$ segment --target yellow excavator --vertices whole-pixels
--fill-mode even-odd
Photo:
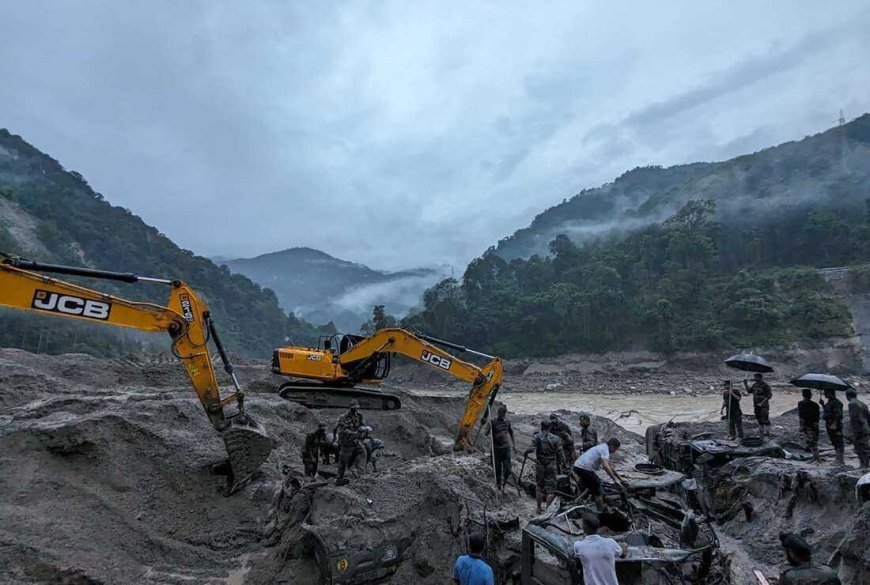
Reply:
[[[244,394],[222,345],[206,304],[190,287],[181,281],[143,277],[132,274],[40,263],[0,253],[0,305],[22,310],[147,331],[168,333],[172,341],[172,352],[182,362],[210,422],[224,440],[228,458],[227,494],[232,493],[247,483],[271,452],[272,444],[263,427],[253,420],[244,409]],[[46,276],[42,272],[132,283],[146,283],[169,286],[170,291],[168,306],[126,300]],[[234,393],[221,398],[208,347],[209,340],[213,341],[235,389]],[[224,408],[235,401],[238,411],[229,415]]]
[[[278,392],[283,398],[302,404],[310,408],[346,408],[353,401],[357,401],[362,409],[391,410],[401,408],[399,397],[376,389],[358,388],[358,384],[379,385],[390,373],[392,354],[401,354],[411,359],[425,364],[472,384],[456,437],[456,448],[471,448],[472,442],[469,435],[480,417],[494,401],[503,380],[503,366],[500,358],[471,350],[463,346],[399,328],[381,329],[368,337],[352,335],[339,335],[323,338],[319,348],[291,347],[278,348],[273,352],[271,368],[274,373],[307,381],[293,381],[280,385]],[[438,346],[469,353],[490,360],[482,368],[457,358]]]

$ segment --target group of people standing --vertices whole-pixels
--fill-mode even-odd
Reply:
[[[819,460],[818,442],[820,433],[820,422],[824,421],[826,433],[835,451],[836,464],[844,465],[844,403],[836,397],[836,391],[832,389],[825,389],[823,399],[819,399],[818,403],[813,400],[812,390],[805,387],[802,391],[802,399],[798,404],[798,413],[800,430],[804,437],[808,448],[813,454],[815,461]],[[854,447],[862,469],[870,467],[870,411],[865,403],[859,400],[855,388],[848,388],[845,393]],[[759,429],[759,436],[763,438],[770,437],[769,403],[772,397],[771,387],[763,380],[763,374],[754,374],[754,380],[752,386],[744,379],[744,387],[747,394],[752,395],[754,412]],[[724,380],[722,411],[727,421],[729,437],[733,439],[744,437],[740,402],[743,395],[729,380]]]

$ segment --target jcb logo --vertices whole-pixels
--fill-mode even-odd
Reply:
[[[182,317],[189,323],[193,323],[194,317],[192,310],[192,305],[188,294],[181,294],[180,297],[182,313]]]
[[[447,370],[449,370],[452,362],[448,359],[442,357],[425,350],[424,350],[421,357],[422,361],[427,362],[440,368]]]
[[[112,304],[104,302],[82,298],[70,295],[63,295],[53,292],[37,289],[32,300],[32,308],[40,310],[105,321],[109,319]]]
[[[322,359],[322,355],[316,354],[312,354],[308,355],[307,360],[312,361],[321,361]]]

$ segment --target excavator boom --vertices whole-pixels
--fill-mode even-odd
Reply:
[[[230,493],[245,484],[271,452],[271,442],[263,428],[244,411],[244,396],[221,344],[206,304],[190,287],[182,282],[140,277],[132,274],[101,271],[82,268],[35,263],[4,255],[0,268],[0,305],[17,309],[152,332],[167,332],[172,340],[172,351],[181,361],[209,420],[225,441],[231,473],[227,488]],[[166,307],[150,303],[136,302],[109,295],[67,282],[45,276],[39,272],[49,272],[129,282],[146,282],[170,286],[169,300]],[[208,348],[210,338],[214,342],[236,389],[234,393],[222,399]],[[238,412],[228,417],[224,408],[232,402],[237,402]]]
[[[380,383],[389,371],[389,355],[401,354],[413,360],[426,364],[472,385],[456,437],[456,447],[471,448],[470,432],[495,397],[503,381],[502,359],[469,350],[463,347],[398,328],[381,329],[368,337],[346,336],[334,351],[331,341],[322,349],[288,347],[275,350],[272,362],[272,371],[278,374],[318,381],[308,384],[293,382],[282,385],[279,392],[284,398],[301,403],[309,407],[343,406],[352,399],[358,400],[363,408],[398,408],[398,397],[376,390],[356,388],[356,383]],[[444,345],[463,352],[467,351],[491,360],[482,368],[457,358],[438,345]]]

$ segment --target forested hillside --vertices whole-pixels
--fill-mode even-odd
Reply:
[[[405,322],[434,334],[480,346],[504,355],[548,355],[572,351],[597,351],[641,347],[664,351],[751,347],[813,341],[851,333],[851,318],[845,306],[833,296],[814,268],[868,263],[870,252],[870,115],[849,124],[812,138],[718,164],[721,173],[702,181],[698,169],[716,165],[691,165],[674,170],[649,169],[628,173],[640,200],[635,217],[647,216],[641,227],[626,222],[621,229],[593,237],[569,230],[550,239],[547,254],[521,259],[505,252],[527,239],[528,234],[508,240],[471,263],[460,281],[444,280],[424,294],[425,310]],[[599,206],[597,222],[621,222],[612,210],[626,201],[609,201],[607,187],[590,198],[579,195],[571,205]],[[552,209],[536,219],[536,237],[560,226]],[[736,183],[739,174],[742,189],[733,198],[708,196]],[[676,210],[658,222],[649,219],[677,201]],[[673,183],[657,181],[665,175],[683,178]]]
[[[206,299],[227,344],[231,349],[248,355],[264,357],[288,336],[301,339],[314,333],[311,327],[281,310],[274,293],[255,284],[242,275],[234,275],[207,259],[180,248],[165,236],[126,209],[110,205],[102,196],[91,189],[81,175],[64,169],[58,162],[7,131],[0,128],[0,250],[38,260],[134,273],[148,276],[185,280]],[[127,333],[111,328],[5,310],[0,315],[0,345],[45,352],[81,351],[102,355],[112,355],[136,350],[157,337]],[[165,303],[168,291],[156,285],[127,285],[101,281],[82,281],[86,285],[129,298]]]

